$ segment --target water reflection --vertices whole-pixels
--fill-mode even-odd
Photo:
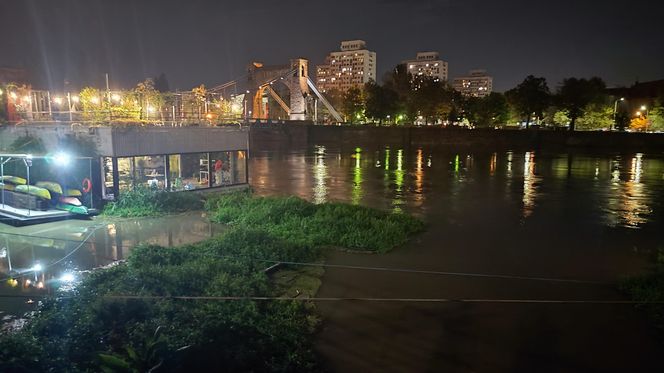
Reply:
[[[602,155],[562,154],[538,152],[488,152],[460,153],[452,150],[431,152],[424,148],[402,149],[385,148],[376,150],[356,149],[350,152],[342,152],[318,146],[309,152],[273,153],[255,156],[252,161],[252,183],[258,194],[294,194],[318,203],[333,200],[360,203],[392,211],[407,211],[418,214],[422,208],[431,209],[431,201],[444,201],[447,215],[462,214],[470,207],[476,207],[478,198],[483,198],[484,208],[491,210],[518,203],[518,218],[532,220],[537,212],[538,219],[550,219],[568,211],[579,211],[575,214],[581,223],[592,221],[609,226],[640,227],[652,221],[654,212],[662,202],[654,200],[653,196],[664,191],[664,158],[644,154],[624,155]],[[509,218],[513,211],[504,211],[505,218]],[[488,166],[474,168],[475,163]]]
[[[314,177],[315,182],[313,190],[314,197],[313,202],[317,204],[323,203],[327,201],[327,167],[325,163],[325,146],[317,146],[315,151],[316,157],[313,171]]]
[[[398,149],[397,152],[396,169],[394,172],[394,182],[396,187],[395,190],[394,197],[392,201],[393,211],[398,212],[402,212],[402,206],[404,202],[404,178],[405,174],[404,165],[403,166],[404,160],[403,149]]]
[[[353,182],[351,204],[360,204],[362,197],[362,181],[363,183],[362,174],[362,168],[361,157],[362,153],[360,148],[357,148],[354,155],[355,163],[353,170]]]
[[[538,189],[537,184],[539,178],[535,174],[535,152],[526,152],[524,157],[523,184],[523,195],[522,199],[523,205],[523,217],[526,218],[532,214],[535,208]]]
[[[160,218],[146,219],[129,219],[115,222],[70,220],[17,228],[0,224],[0,295],[8,296],[20,294],[25,295],[50,293],[56,288],[71,285],[76,279],[76,272],[107,265],[126,258],[132,248],[139,244],[152,244],[164,246],[175,246],[197,242],[220,232],[224,227],[210,223],[202,213],[193,213]],[[26,311],[30,304],[26,305],[23,298],[14,299],[10,297],[0,301],[0,310],[10,314],[18,314]]]

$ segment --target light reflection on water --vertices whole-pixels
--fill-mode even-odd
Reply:
[[[126,258],[134,247],[139,244],[153,244],[163,246],[175,246],[198,242],[221,231],[223,227],[209,222],[201,212],[157,218],[133,219],[125,219],[117,221],[105,221],[99,218],[92,221],[70,220],[17,228],[0,224],[0,295],[35,295],[51,293],[56,289],[70,286],[77,281],[77,272],[107,265]],[[28,304],[21,298],[3,298],[0,302],[0,312],[16,315],[25,312],[32,303]]]
[[[421,148],[407,149],[387,147],[378,151],[359,149],[349,152],[332,151],[319,146],[308,152],[257,154],[252,160],[252,185],[259,194],[295,194],[319,204],[330,200],[362,204],[393,211],[406,211],[421,215],[434,208],[429,202],[444,200],[446,211],[461,215],[470,205],[475,206],[481,200],[487,209],[516,207],[523,221],[538,217],[542,219],[576,209],[574,218],[585,224],[598,224],[610,227],[639,228],[652,221],[655,209],[662,203],[652,198],[664,190],[664,157],[651,155],[581,154],[506,151],[473,153],[453,152],[431,152]],[[288,164],[280,162],[285,156]]]

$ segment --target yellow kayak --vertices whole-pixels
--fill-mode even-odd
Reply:
[[[66,189],[64,195],[67,197],[80,197],[82,196],[82,192],[80,190],[76,189]]]
[[[59,194],[63,194],[63,190],[60,184],[50,181],[40,181],[36,183],[36,186],[46,189],[53,193]]]
[[[5,184],[1,182],[0,183],[0,190],[14,191],[13,190],[15,189],[15,185],[11,184]]]
[[[0,180],[1,181],[5,183],[10,183],[16,185],[23,185],[27,184],[27,180],[18,176],[4,175]]]
[[[49,190],[37,186],[29,185],[18,185],[15,187],[15,191],[18,192],[33,195],[41,198],[51,200],[51,195]]]

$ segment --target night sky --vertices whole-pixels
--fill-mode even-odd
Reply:
[[[664,78],[664,1],[634,0],[630,1],[568,0],[551,1],[529,0],[339,0],[335,1],[271,0],[204,1],[188,0],[131,1],[119,0],[0,0],[0,66],[26,67],[31,71],[37,86],[62,91],[65,79],[74,88],[89,85],[103,86],[105,71],[110,74],[112,88],[129,87],[144,78],[166,73],[172,89],[188,89],[200,83],[213,86],[243,75],[247,64],[253,60],[268,64],[286,64],[290,58],[302,56],[309,59],[313,65],[322,62],[327,52],[336,50],[343,39],[365,39],[369,49],[377,52],[379,77],[402,60],[412,58],[417,51],[435,50],[450,64],[450,78],[464,74],[470,69],[485,68],[493,75],[495,91],[503,91],[514,86],[529,74],[545,76],[553,89],[562,78],[600,76],[611,86]]]

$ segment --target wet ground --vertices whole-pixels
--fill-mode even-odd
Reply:
[[[334,264],[446,272],[431,274],[328,268],[318,297],[411,299],[420,298],[433,301],[332,301],[318,304],[325,321],[316,343],[329,369],[334,371],[587,372],[664,371],[663,346],[641,313],[631,305],[609,303],[626,299],[614,286],[622,277],[646,271],[664,240],[664,157],[660,154],[572,154],[564,153],[454,150],[429,152],[425,149],[387,149],[340,152],[318,147],[305,152],[253,154],[250,166],[252,186],[261,194],[294,194],[316,202],[335,200],[412,213],[427,221],[427,231],[387,255],[331,254],[327,262]]]

